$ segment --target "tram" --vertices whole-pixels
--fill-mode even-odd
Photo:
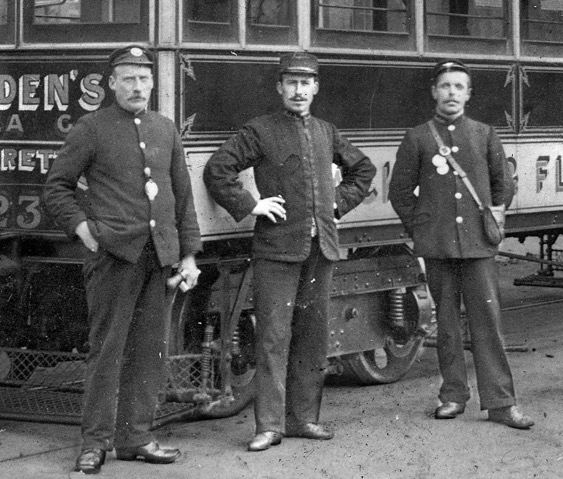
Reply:
[[[202,272],[198,287],[188,293],[172,292],[170,343],[170,377],[162,395],[162,410],[155,423],[186,417],[223,417],[239,412],[252,400],[254,368],[254,324],[250,248],[252,218],[236,223],[208,196],[201,178],[206,160],[229,136],[251,118],[280,108],[275,86],[279,53],[308,50],[320,60],[320,90],[313,105],[314,114],[333,123],[372,159],[378,170],[367,199],[339,223],[341,261],[336,265],[331,302],[329,348],[330,372],[350,372],[364,385],[398,381],[415,361],[432,318],[432,304],[421,263],[411,253],[408,239],[386,196],[395,153],[406,130],[431,117],[430,75],[435,62],[449,57],[463,60],[473,71],[473,93],[467,115],[495,126],[506,149],[518,189],[507,219],[507,236],[540,238],[542,253],[548,254],[562,229],[563,178],[561,136],[563,109],[556,106],[563,93],[563,0],[0,0],[0,416],[62,420],[78,416],[39,405],[36,411],[17,411],[22,397],[41,392],[68,402],[80,392],[87,341],[86,307],[80,269],[84,255],[81,244],[67,239],[44,210],[41,201],[46,174],[68,132],[79,117],[103,106],[110,101],[105,72],[107,55],[114,49],[132,43],[144,44],[156,53],[155,88],[151,107],[174,120],[181,132],[204,243],[198,262]],[[252,171],[243,173],[243,180],[252,186]],[[80,183],[77,195],[87,195],[87,185]]]

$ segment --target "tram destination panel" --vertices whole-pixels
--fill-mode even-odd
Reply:
[[[3,234],[10,234],[10,230],[25,231],[31,233],[54,232],[59,230],[42,208],[41,201],[45,179],[50,166],[67,133],[82,115],[96,110],[107,101],[103,80],[105,63],[77,58],[73,60],[56,62],[37,59],[6,61],[0,62],[0,228]]]

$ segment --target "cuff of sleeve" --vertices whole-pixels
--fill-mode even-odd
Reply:
[[[196,255],[202,251],[202,244],[201,240],[196,240],[198,241],[193,240],[195,241],[188,242],[182,245],[180,255],[181,258],[184,258],[189,255]]]
[[[257,200],[249,193],[243,197],[237,206],[236,210],[231,213],[236,222],[240,222],[245,218],[252,213],[257,204]]]
[[[78,225],[84,221],[87,221],[87,217],[84,212],[80,211],[74,215],[68,223],[66,228],[64,228],[65,232],[70,239],[76,236],[76,229]]]

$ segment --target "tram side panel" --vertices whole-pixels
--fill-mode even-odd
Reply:
[[[563,149],[560,142],[552,139],[507,139],[503,141],[507,159],[511,166],[516,192],[508,213],[508,234],[524,236],[552,228],[563,228]],[[345,240],[341,242],[344,247],[361,245],[361,234],[356,244],[346,234],[347,230],[375,228],[381,233],[386,229],[395,232],[392,238],[374,235],[370,240],[373,244],[404,242],[408,239],[399,227],[400,223],[388,199],[388,192],[392,169],[398,146],[397,141],[382,145],[359,145],[365,154],[370,158],[377,168],[377,172],[372,183],[368,197],[361,204],[339,221],[338,228]],[[202,180],[202,173],[206,162],[213,150],[200,150],[195,152],[186,147],[186,159],[192,179],[197,212],[201,230],[205,241],[219,240],[225,237],[233,237],[252,234],[253,218],[249,217],[237,224],[223,208],[215,204],[207,192]],[[253,182],[252,169],[241,173],[241,182],[257,197],[259,197]],[[335,171],[335,183],[339,174]]]
[[[514,168],[514,179],[516,187],[516,193],[508,214],[507,223],[507,235],[523,238],[527,236],[540,236],[546,232],[553,232],[557,233],[563,231],[563,175],[562,160],[563,150],[557,138],[542,138],[530,139],[522,138],[504,141],[506,154]]]
[[[371,158],[377,169],[376,175],[371,185],[368,197],[358,206],[339,221],[338,227],[341,231],[347,229],[374,226],[387,226],[400,224],[394,212],[388,199],[388,190],[392,163],[397,147],[392,145],[383,147],[362,147],[363,151]],[[204,166],[214,150],[192,151],[186,147],[186,159],[192,180],[194,195],[200,228],[204,241],[212,241],[227,237],[251,234],[255,220],[249,216],[239,223],[235,222],[227,212],[213,201],[207,191],[202,179]],[[259,195],[254,184],[252,169],[241,172],[240,179],[246,188],[258,199]],[[335,167],[334,172],[335,184],[339,181],[339,173]]]

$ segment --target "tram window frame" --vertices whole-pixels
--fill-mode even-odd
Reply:
[[[3,5],[5,8],[5,22],[0,24],[0,48],[3,46],[13,46],[15,43],[15,2],[8,0],[3,0]]]
[[[192,13],[192,9],[197,7],[198,5],[190,0],[184,0],[182,3],[181,21],[182,29],[182,38],[183,42],[196,43],[229,43],[238,42],[239,29],[238,24],[238,0],[222,0],[230,3],[226,21],[221,20],[189,18]]]
[[[545,9],[549,12],[559,12],[559,16],[562,20],[558,22],[552,20],[530,19],[528,15],[530,11],[535,12],[540,12],[544,9],[544,5],[536,0],[520,0],[520,37],[522,52],[525,55],[537,57],[559,57],[563,56],[561,48],[563,44],[563,4],[558,9],[554,8],[549,10]],[[547,36],[543,38],[540,37],[541,29],[536,29],[530,34],[530,27],[534,25],[557,25],[559,28],[559,40],[549,39]],[[531,35],[536,38],[530,38]]]
[[[211,5],[205,0],[198,4],[192,0],[184,0],[181,5],[181,42],[187,44],[213,44],[218,47],[222,45],[228,47],[234,44],[267,45],[298,45],[298,21],[297,17],[298,3],[294,0],[282,0],[287,11],[288,20],[285,24],[279,23],[253,23],[252,18],[252,0],[214,0],[218,2],[229,2],[225,7],[229,10],[225,18],[212,18],[215,11],[219,12],[218,7]],[[199,7],[208,7],[207,12],[204,8],[200,13],[203,17],[208,14],[209,18],[194,18],[194,9]],[[244,17],[240,14],[242,8],[244,12]],[[241,24],[243,17],[245,25]]]
[[[150,38],[150,8],[153,0],[139,0],[139,22],[91,23],[78,23],[74,24],[68,23],[35,23],[35,0],[24,0],[22,15],[22,35],[24,44],[43,43],[56,44],[96,43],[137,42],[147,42]]]
[[[361,50],[371,49],[386,50],[415,51],[416,47],[415,28],[415,2],[410,1],[404,2],[405,10],[384,6],[373,6],[377,4],[369,6],[350,6],[325,4],[326,0],[315,0],[311,5],[311,45],[315,47],[336,48],[349,48]],[[338,9],[363,10],[376,12],[395,13],[404,12],[405,31],[368,30],[335,28],[320,26],[321,7]],[[376,21],[372,16],[372,22]]]
[[[450,10],[456,7],[456,2],[449,1],[450,12],[438,11],[445,6],[442,0],[442,6],[434,10],[429,10],[430,1],[424,1],[425,50],[432,53],[443,52],[457,53],[461,51],[469,53],[475,53],[491,55],[513,55],[513,47],[511,36],[512,12],[509,0],[498,0],[502,5],[503,16],[499,17],[495,15],[481,15],[469,13],[462,13]],[[490,37],[471,35],[467,23],[472,20],[498,20],[502,22],[503,30],[502,35],[498,37]],[[452,22],[458,18],[467,20],[464,26],[467,30],[467,34],[455,33],[435,33],[431,32],[432,25],[437,24],[429,17],[433,16],[440,17],[449,17],[448,28],[460,28],[460,24]],[[484,8],[496,8],[491,5],[480,5]],[[468,5],[471,1],[477,0],[467,0]]]
[[[297,2],[289,0],[285,0],[285,6],[287,10],[287,21],[285,24],[277,23],[252,22],[252,12],[249,6],[249,0],[247,0],[245,12],[246,24],[246,43],[256,45],[276,45],[291,44],[296,45],[298,41],[297,24]]]

